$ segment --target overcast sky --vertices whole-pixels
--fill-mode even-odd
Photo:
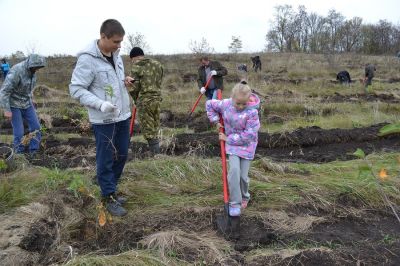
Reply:
[[[199,41],[203,36],[217,52],[228,52],[228,48],[233,36],[241,36],[244,52],[257,52],[263,50],[265,45],[265,36],[269,29],[275,6],[288,4],[297,9],[298,5],[304,5],[308,12],[315,12],[326,17],[330,9],[334,9],[344,15],[347,19],[357,16],[363,18],[363,23],[375,23],[381,19],[385,19],[395,24],[400,24],[399,6],[399,0],[334,0],[330,1],[322,0],[259,0],[207,0],[203,1],[181,0],[123,0],[119,1],[89,0],[0,0],[0,55],[9,55],[18,50],[25,52],[33,50],[44,55],[63,54],[74,55],[91,41],[99,37],[99,29],[102,22],[109,18],[114,18],[120,21],[127,33],[134,33],[139,32],[143,34],[153,53],[161,54],[188,53],[190,40]]]

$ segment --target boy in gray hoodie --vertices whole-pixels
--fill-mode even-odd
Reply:
[[[36,72],[37,70],[46,66],[46,61],[44,57],[36,54],[30,54],[28,58],[12,67],[0,89],[0,105],[4,110],[4,116],[11,121],[13,129],[13,140],[14,148],[16,153],[24,153],[26,148],[23,143],[24,127],[23,120],[27,121],[30,134],[29,146],[28,148],[30,154],[34,154],[39,150],[41,138],[40,125],[36,112],[32,102],[32,96],[33,90],[36,84]]]
[[[119,53],[125,32],[121,24],[117,20],[107,19],[100,27],[100,39],[92,41],[85,49],[78,54],[78,60],[72,76],[69,88],[71,96],[87,108],[96,141],[96,162],[97,178],[101,189],[101,193],[107,209],[113,216],[122,216],[128,213],[122,206],[126,199],[116,196],[118,181],[122,173],[127,158],[130,139],[129,134],[130,119],[131,115],[129,95],[124,82],[125,78],[123,62]]]

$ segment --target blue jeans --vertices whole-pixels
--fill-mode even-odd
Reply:
[[[217,99],[217,89],[207,89],[205,93],[205,94],[207,98],[207,100],[216,99]]]
[[[13,134],[14,138],[13,142],[16,153],[21,153],[25,151],[25,146],[21,143],[24,133],[24,126],[23,121],[26,120],[28,125],[29,132],[37,131],[35,136],[30,140],[29,145],[29,152],[32,153],[36,152],[39,148],[41,139],[40,124],[36,114],[34,107],[32,105],[26,109],[23,109],[11,107],[12,117],[11,124],[12,122]]]
[[[3,71],[3,79],[5,80],[7,75],[9,71]]]
[[[92,125],[96,142],[96,157],[97,179],[101,189],[102,196],[105,197],[116,192],[118,181],[121,175],[127,159],[130,140],[129,132],[130,126],[130,119],[128,119],[120,122],[108,124],[97,124]]]

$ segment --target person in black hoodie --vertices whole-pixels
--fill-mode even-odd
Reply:
[[[351,83],[351,79],[350,75],[348,71],[344,70],[345,71],[340,71],[337,75],[336,79],[341,83],[339,84],[346,84]]]

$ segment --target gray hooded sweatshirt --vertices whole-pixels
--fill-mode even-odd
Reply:
[[[125,120],[131,116],[129,95],[124,83],[125,76],[123,63],[122,59],[119,55],[119,51],[113,53],[115,68],[107,60],[100,51],[97,44],[98,40],[95,40],[85,49],[78,54],[78,60],[72,75],[71,82],[69,86],[70,95],[77,100],[88,109],[89,119],[92,124],[104,124],[113,123]],[[104,113],[100,111],[101,104],[107,101],[117,106],[120,111],[119,115],[117,112]]]
[[[10,107],[24,109],[26,109],[31,106],[32,98],[32,91],[36,84],[36,74],[32,74],[29,68],[41,68],[46,66],[46,61],[44,57],[36,54],[30,54],[27,59],[19,63],[12,67],[0,89],[0,105],[3,109],[7,111],[11,111]]]

